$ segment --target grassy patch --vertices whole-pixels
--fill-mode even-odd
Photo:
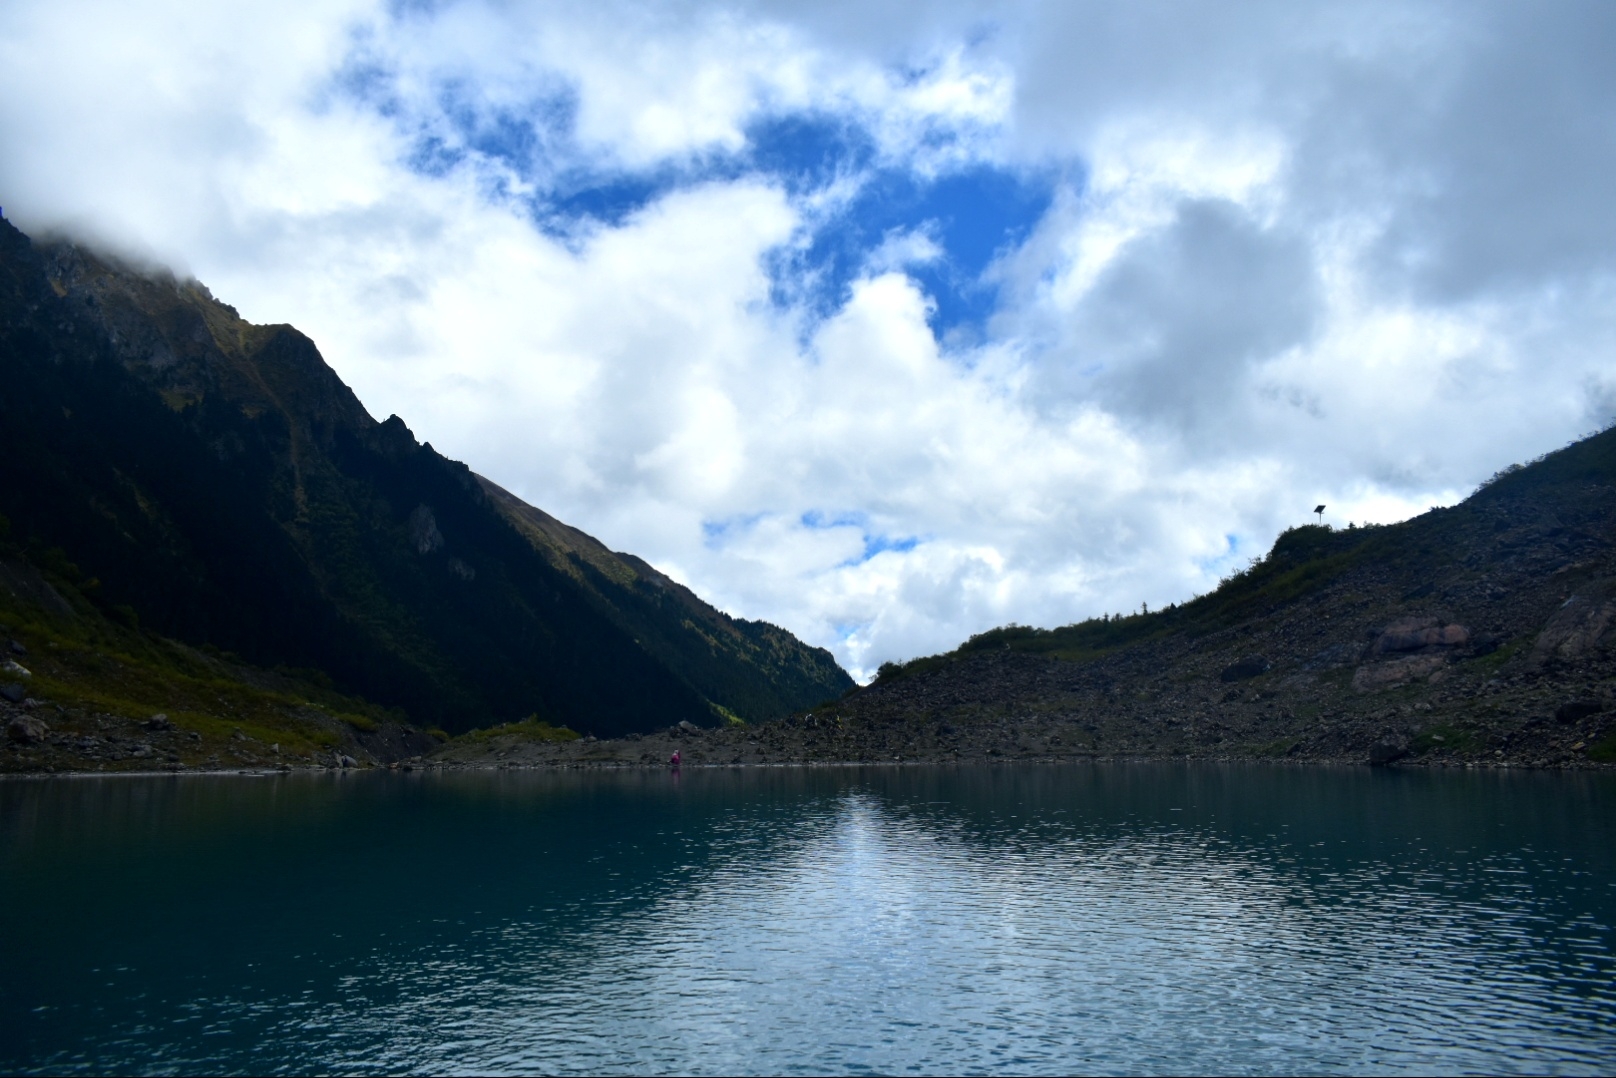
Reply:
[[[881,664],[876,674],[875,685],[888,685],[895,681],[940,668],[951,661],[954,653],[946,655],[928,656],[915,659],[902,663],[889,662]]]
[[[1444,750],[1465,753],[1478,751],[1483,747],[1480,740],[1474,732],[1449,724],[1437,724],[1423,729],[1416,733],[1410,743],[1411,750],[1416,754],[1423,754],[1439,750]]]
[[[746,721],[738,715],[722,705],[715,703],[709,703],[713,711],[727,726],[747,726]]]
[[[1469,660],[1466,665],[1468,669],[1483,677],[1487,677],[1497,672],[1502,666],[1519,652],[1523,641],[1518,639],[1501,646],[1488,654]]]
[[[564,726],[554,726],[548,722],[539,719],[534,715],[520,721],[471,731],[456,739],[465,742],[476,743],[499,737],[514,737],[530,741],[549,742],[564,742],[576,740],[582,735]]]
[[[234,739],[236,732],[265,745],[279,744],[284,753],[310,755],[335,749],[340,745],[340,738],[333,732],[308,723],[299,724],[292,722],[269,725],[225,719],[204,713],[180,711],[168,713],[171,721],[178,728],[197,732],[207,741]]]
[[[29,651],[23,662],[33,673],[26,689],[30,695],[71,710],[140,722],[162,712],[176,725],[200,735],[206,743],[232,739],[235,733],[295,753],[309,753],[337,746],[340,735],[321,720],[325,716],[362,730],[377,730],[390,712],[297,675],[304,672],[263,670],[180,644],[105,615],[70,580],[59,576],[49,581],[75,613],[50,613],[28,601],[0,590],[0,631],[25,643]]]
[[[380,729],[380,724],[369,716],[352,713],[344,713],[339,716],[342,720],[355,729],[364,732],[374,732]]]
[[[1249,751],[1255,756],[1267,758],[1277,758],[1286,756],[1299,745],[1300,741],[1294,738],[1283,738],[1251,746]]]
[[[1586,758],[1599,762],[1616,763],[1616,729],[1612,729],[1586,749]]]

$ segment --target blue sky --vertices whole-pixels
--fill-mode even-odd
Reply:
[[[966,160],[938,172],[918,172],[909,161],[887,159],[872,132],[846,116],[810,111],[764,115],[746,123],[743,145],[632,169],[594,160],[576,142],[577,95],[564,88],[516,107],[482,108],[472,88],[457,79],[437,88],[435,122],[415,132],[408,165],[430,177],[465,167],[473,157],[509,171],[496,185],[503,196],[519,185],[537,226],[563,239],[585,235],[599,227],[614,227],[680,188],[752,178],[779,185],[794,200],[826,203],[808,216],[801,234],[767,253],[775,303],[810,315],[806,329],[844,306],[853,281],[870,272],[870,260],[893,236],[924,236],[934,250],[903,265],[934,306],[928,322],[939,335],[977,340],[997,304],[997,286],[987,275],[995,259],[1023,243],[1052,204],[1056,182],[1071,183],[1073,169],[1062,175],[1051,168],[1013,168],[986,161]],[[355,66],[342,82],[345,92],[388,117],[402,114],[390,90],[392,75],[373,65]]]
[[[1068,3],[902,5],[525,0],[290,0],[273,8],[196,0],[16,0],[0,8],[0,203],[26,230],[59,230],[198,278],[254,321],[297,324],[378,418],[398,412],[422,438],[557,516],[651,562],[732,613],[781,623],[866,675],[882,662],[944,649],[997,624],[1054,625],[1202,593],[1324,502],[1327,523],[1395,520],[1458,499],[1499,468],[1550,449],[1616,418],[1616,210],[1607,193],[1616,162],[1616,6],[1580,2]]]

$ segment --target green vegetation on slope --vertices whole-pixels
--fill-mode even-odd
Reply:
[[[1305,525],[1283,532],[1268,555],[1224,580],[1214,592],[1158,611],[1092,618],[1076,624],[1050,629],[1011,625],[977,634],[952,652],[881,667],[877,680],[883,683],[940,668],[955,659],[975,653],[1002,650],[1042,654],[1077,662],[1097,659],[1127,647],[1181,633],[1194,637],[1221,630],[1293,601],[1331,581],[1375,551],[1379,528],[1360,528],[1338,531],[1327,526]]]
[[[9,522],[0,517],[0,649],[27,673],[0,674],[0,681],[21,685],[29,697],[41,703],[33,711],[58,733],[141,728],[159,713],[186,738],[178,740],[186,764],[218,763],[223,752],[239,759],[245,749],[255,749],[263,762],[329,762],[335,751],[355,751],[363,735],[376,733],[386,725],[402,730],[400,714],[334,691],[328,678],[312,671],[254,669],[229,654],[194,649],[137,626],[126,613],[98,601],[99,581],[85,577],[60,550],[46,550],[37,560],[3,538]],[[124,767],[150,766],[140,757],[123,759]],[[52,568],[40,571],[34,560],[47,562]]]
[[[1416,578],[1448,563],[1454,550],[1474,542],[1478,535],[1505,531],[1509,524],[1496,515],[1518,501],[1547,502],[1578,497],[1587,484],[1616,484],[1616,430],[1608,429],[1523,465],[1514,465],[1494,475],[1462,507],[1435,510],[1399,525],[1341,528],[1312,524],[1290,528],[1278,537],[1268,554],[1223,580],[1213,592],[1161,610],[1095,618],[1053,629],[1009,625],[977,634],[952,652],[882,666],[877,680],[887,682],[933,670],[972,653],[1003,650],[1042,654],[1073,661],[1093,660],[1131,646],[1179,634],[1194,638],[1246,623],[1313,595],[1356,567],[1367,566]],[[1563,527],[1540,536],[1552,543]]]

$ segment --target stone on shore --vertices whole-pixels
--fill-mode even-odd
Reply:
[[[6,732],[8,740],[22,744],[32,744],[42,742],[49,733],[49,727],[40,719],[30,716],[19,716],[8,723]]]

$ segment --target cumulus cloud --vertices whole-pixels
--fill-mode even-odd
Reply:
[[[439,448],[615,546],[641,554],[734,613],[783,622],[861,673],[1008,621],[1050,625],[1203,592],[1323,500],[1336,522],[1397,519],[1458,498],[1497,468],[1551,448],[1616,416],[1616,213],[1605,190],[1616,156],[1616,19],[1603,4],[978,3],[934,5],[921,28],[907,5],[391,3],[313,0],[268,9],[181,1],[19,0],[0,10],[0,203],[27,228],[70,230],[192,271],[254,320],[296,322],[379,416],[396,411]]]

